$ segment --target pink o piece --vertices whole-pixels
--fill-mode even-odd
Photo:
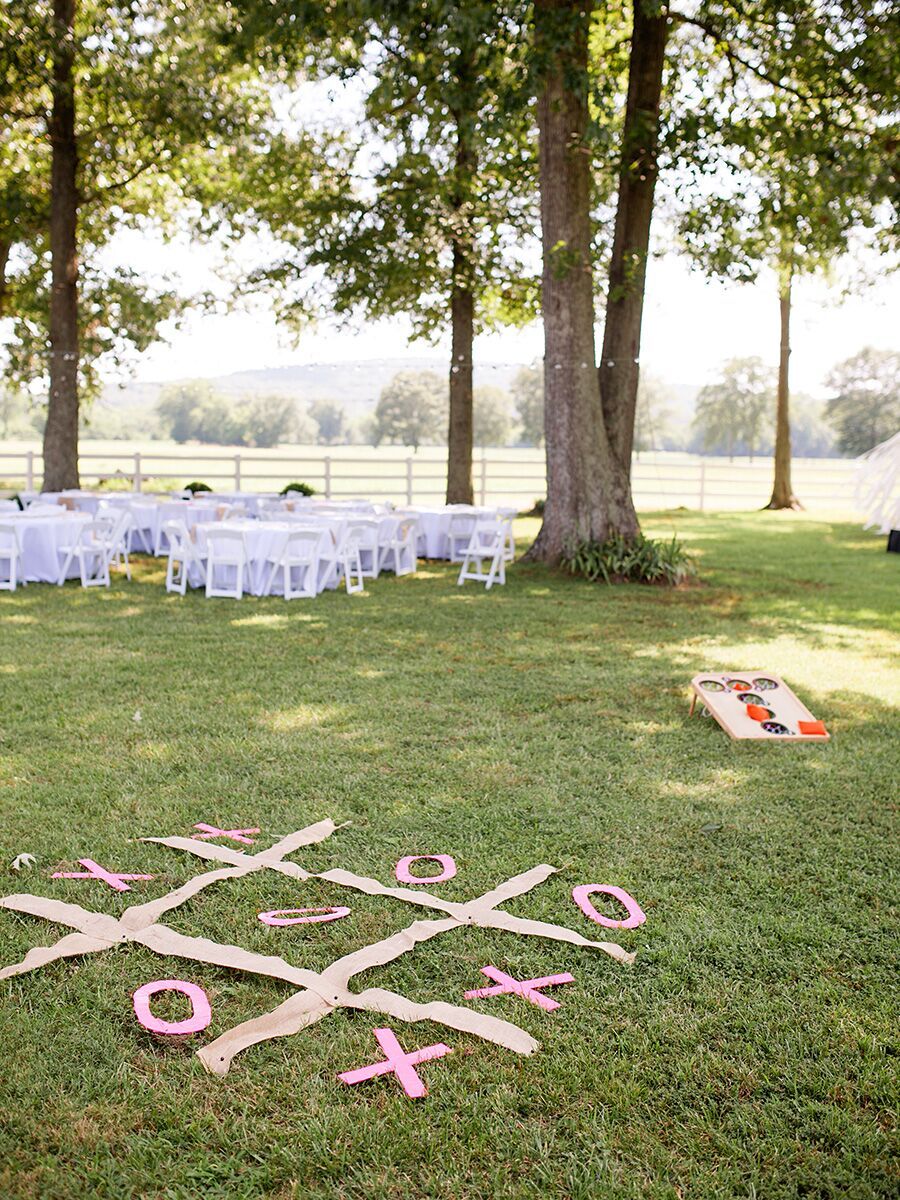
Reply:
[[[185,1035],[200,1032],[208,1027],[211,1021],[211,1008],[205,992],[197,985],[181,980],[158,980],[144,985],[137,989],[133,995],[133,1005],[138,1022],[149,1031],[160,1034],[173,1035]],[[178,1022],[168,1022],[154,1017],[150,1009],[149,1001],[152,996],[163,991],[179,991],[191,1001],[192,1013],[189,1018]]]
[[[323,923],[333,921],[348,916],[351,911],[349,907],[339,906],[287,910],[274,910],[258,914],[259,921],[270,926],[288,926],[311,923]],[[296,914],[322,914],[320,915],[294,915]]]
[[[452,1053],[451,1048],[442,1043],[435,1044],[409,1054],[405,1053],[392,1030],[388,1028],[375,1028],[374,1033],[386,1057],[384,1061],[350,1071],[339,1073],[338,1078],[344,1083],[353,1085],[384,1074],[395,1074],[409,1098],[421,1098],[427,1095],[427,1088],[415,1069],[417,1064]]]
[[[422,885],[445,882],[455,877],[458,869],[452,856],[439,854],[435,855],[425,854],[427,855],[405,856],[398,861],[395,868],[395,878],[401,882]],[[409,868],[413,863],[422,860],[436,861],[442,865],[442,873],[432,877],[416,877],[411,874]]]
[[[574,900],[588,918],[607,928],[632,929],[646,922],[646,916],[636,901],[625,891],[617,886],[607,885],[588,884],[578,886],[573,889],[572,896]],[[628,911],[628,918],[622,921],[611,919],[598,912],[588,898],[593,893],[609,894],[619,901]]]

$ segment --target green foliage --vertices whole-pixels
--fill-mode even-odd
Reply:
[[[278,494],[285,497],[291,493],[299,494],[308,497],[313,496],[317,490],[310,485],[301,481],[295,481],[284,486]]]
[[[347,436],[346,412],[343,407],[332,401],[325,399],[320,399],[311,403],[308,410],[310,418],[314,421],[317,428],[317,443],[325,445],[338,444],[344,441]]]
[[[894,435],[900,428],[900,353],[893,351],[881,351],[868,347],[834,367],[827,378],[826,385],[834,394],[826,404],[826,416],[837,432],[838,447],[844,454],[857,456]]]
[[[374,414],[372,435],[375,446],[383,442],[412,446],[416,451],[421,443],[435,444],[444,436],[448,401],[447,383],[433,372],[408,370],[397,373],[381,392]]]
[[[705,452],[734,454],[744,452],[752,458],[771,431],[775,386],[773,372],[758,357],[731,359],[724,365],[719,380],[703,388],[697,397],[693,425]]]
[[[523,367],[515,376],[511,386],[512,398],[521,427],[521,439],[526,445],[541,446],[544,438],[544,392],[543,365],[538,365],[531,367]]]
[[[207,484],[201,481],[193,481],[185,485],[183,490],[192,492],[193,494],[202,493],[210,493],[213,489]]]
[[[274,447],[287,438],[293,427],[295,412],[294,401],[282,396],[259,396],[231,401],[214,392],[210,384],[202,379],[167,385],[162,391],[155,411],[168,436],[180,443],[195,441],[205,444],[217,444],[254,447]]]
[[[602,579],[606,584],[632,582],[676,586],[697,572],[692,557],[674,535],[669,542],[655,540],[641,535],[630,541],[615,533],[603,543],[587,539],[576,540],[567,547],[563,556],[563,564],[573,574],[581,575],[593,583]]]
[[[509,443],[512,425],[508,393],[501,388],[489,385],[475,389],[473,408],[473,442],[479,446],[503,446]]]
[[[641,371],[639,378],[635,413],[634,448],[637,452],[667,448],[671,438],[670,423],[672,414],[667,402],[668,398],[665,391],[665,385]]]

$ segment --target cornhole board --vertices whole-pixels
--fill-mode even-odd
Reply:
[[[781,678],[769,672],[755,670],[720,673],[706,672],[697,675],[690,681],[693,693],[690,713],[693,714],[698,699],[724,730],[734,739],[825,742],[830,738],[823,723],[815,718]]]

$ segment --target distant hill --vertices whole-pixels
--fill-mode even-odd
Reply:
[[[241,397],[264,394],[280,394],[305,403],[319,399],[333,400],[343,405],[351,418],[366,414],[374,408],[381,390],[399,370],[430,370],[444,377],[449,366],[446,359],[423,357],[410,359],[377,359],[351,363],[320,363],[243,371],[207,380],[213,389],[226,396]],[[122,413],[148,411],[154,407],[166,383],[126,383],[123,387],[113,386],[104,389],[102,400],[104,408]],[[508,390],[522,364],[486,364],[475,367],[475,386],[490,384]]]

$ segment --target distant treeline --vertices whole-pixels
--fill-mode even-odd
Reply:
[[[279,394],[236,397],[220,394],[204,379],[166,385],[152,410],[117,411],[97,403],[83,422],[84,435],[107,439],[160,438],[177,442],[268,448],[284,443],[331,445],[354,444],[444,445],[447,433],[448,391],[446,379],[429,370],[400,370],[382,390],[372,413],[353,421],[340,401],[324,398],[306,404]],[[635,450],[683,450],[718,455],[771,455],[776,373],[758,358],[738,358],[724,363],[717,379],[698,392],[692,421],[677,412],[665,383],[646,375],[640,380],[635,427]],[[800,457],[856,456],[900,429],[900,354],[867,348],[834,367],[826,381],[831,396],[825,402],[798,395],[793,402],[792,451]],[[544,428],[544,392],[542,367],[522,367],[508,390],[492,385],[474,389],[474,443],[478,446],[541,446]],[[5,438],[34,436],[43,430],[44,408],[21,393],[0,391],[0,433]]]

